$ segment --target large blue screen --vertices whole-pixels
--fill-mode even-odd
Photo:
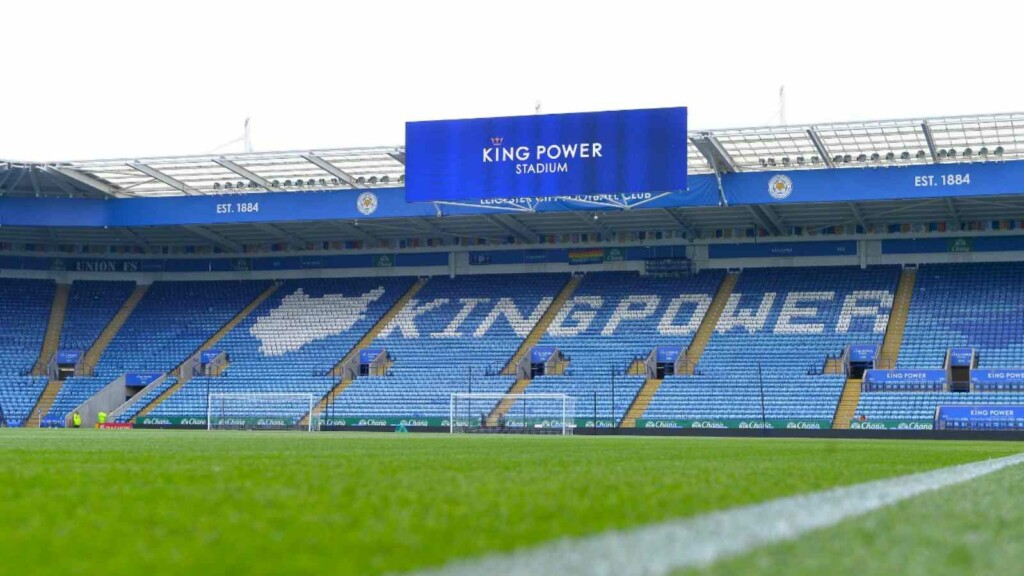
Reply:
[[[406,123],[406,199],[410,202],[447,201],[487,198],[512,198],[611,195],[685,190],[687,173],[687,109],[678,108],[436,121]]]

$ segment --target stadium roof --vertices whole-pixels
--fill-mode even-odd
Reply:
[[[405,146],[303,151],[268,152],[36,163],[0,162],[0,195],[43,197],[157,197],[191,195],[330,190],[403,186],[405,167]],[[687,165],[689,174],[799,170],[956,162],[974,162],[1024,158],[1024,112],[983,115],[694,131],[689,134]]]
[[[470,237],[498,239],[513,236],[525,244],[538,244],[540,236],[553,234],[598,233],[604,236],[622,232],[680,231],[687,237],[695,236],[697,231],[723,228],[766,227],[772,237],[788,237],[788,228],[797,226],[819,228],[839,225],[920,222],[952,222],[951,230],[958,230],[956,223],[992,219],[1024,219],[1024,197],[970,197],[873,201],[850,203],[795,203],[774,205],[759,213],[750,206],[690,207],[594,212],[526,212],[481,214],[460,216],[370,219],[356,221],[326,220],[311,222],[239,223],[207,225],[88,228],[82,227],[0,226],[0,242],[44,244],[135,245],[148,252],[165,245],[213,245],[231,253],[242,253],[245,244],[284,243],[301,249],[306,242],[356,240],[367,242],[412,238],[441,238]]]
[[[378,241],[417,237],[449,238],[456,237],[501,238],[511,236],[526,244],[537,243],[542,235],[597,232],[603,236],[621,232],[676,230],[691,238],[699,231],[758,226],[773,236],[788,236],[790,227],[816,227],[946,221],[957,231],[960,223],[990,219],[1024,219],[1024,196],[959,197],[820,203],[685,207],[633,210],[546,212],[523,211],[439,217],[379,218],[354,221],[340,220],[110,228],[23,226],[0,226],[0,242],[49,244],[136,245],[149,252],[162,245],[213,244],[228,252],[241,253],[245,244],[280,243],[300,247],[309,242],[344,240]],[[42,163],[0,163],[0,195],[113,198],[261,193],[266,191],[307,192],[352,188],[384,188],[404,185],[404,147],[365,148]],[[690,174],[800,170],[1024,159],[1024,112],[974,116],[697,131],[689,133],[688,165]]]

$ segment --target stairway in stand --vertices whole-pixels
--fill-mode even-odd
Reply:
[[[620,424],[620,428],[635,428],[636,424],[636,420],[640,418],[646,410],[663,381],[662,379],[651,378],[647,378],[628,409]]]
[[[904,268],[901,274],[894,299],[881,349],[874,365],[880,368],[895,368],[901,347],[916,279],[917,270],[913,268]],[[832,424],[832,429],[848,429],[852,420],[855,416],[861,394],[862,380],[848,377],[838,404]]]
[[[173,394],[188,381],[188,378],[181,378],[180,370],[182,365],[196,354],[213,346],[246,318],[260,305],[268,298],[277,291],[282,283],[274,281],[253,300],[221,327],[187,358],[183,359],[171,372],[179,376],[177,380],[173,385],[158,396],[137,413],[136,418],[141,418],[149,414],[154,408]]]
[[[149,289],[150,284],[138,284],[118,311],[91,346],[80,364],[76,375],[92,375],[99,360],[106,348],[120,330]]]
[[[62,329],[70,291],[70,284],[57,284],[44,339],[40,355],[32,371],[33,376],[40,376],[47,375],[47,368],[50,360],[59,348]],[[59,380],[50,380],[24,423],[25,427],[39,427],[41,417],[48,413],[57,394],[61,388],[63,382]]]
[[[875,365],[881,368],[895,368],[903,340],[908,314],[916,280],[917,269],[911,268],[906,268],[902,271],[894,299],[878,361]]]
[[[504,375],[517,375],[517,367],[523,356],[530,354],[533,347],[537,345],[558,313],[564,305],[575,292],[582,281],[584,276],[572,276],[561,289],[537,323],[520,345],[515,353],[500,373]],[[487,419],[488,425],[494,426],[511,408],[514,403],[514,399],[506,398],[500,401]],[[517,378],[506,394],[522,394],[532,381],[528,378]],[[564,371],[564,365],[559,367],[559,370]]]
[[[833,429],[849,429],[851,421],[854,417],[858,406],[861,393],[861,389],[862,379],[847,378],[845,385],[833,419],[832,426]]]
[[[710,339],[721,315],[735,287],[739,273],[730,273],[725,276],[686,351],[685,360],[679,375],[692,375],[698,362]],[[630,405],[619,426],[623,428],[634,428],[638,419],[643,415],[662,383],[663,379],[647,378]],[[635,362],[630,368],[630,374],[642,374],[646,371],[637,371],[638,367]]]
[[[408,302],[415,297],[430,278],[422,277],[417,280],[407,291],[334,366],[330,373],[336,376],[340,376],[338,383],[313,407],[312,414],[319,415],[354,381],[344,375],[343,366],[363,349],[369,346],[377,338],[379,334],[395,317]],[[308,426],[310,414],[306,414],[300,421],[300,428]]]
[[[685,361],[681,375],[692,375],[698,362],[713,334],[718,321],[734,290],[739,277],[739,272],[731,272],[726,275],[715,296],[699,327],[686,351]]]
[[[30,415],[23,424],[25,428],[37,428],[40,426],[42,417],[48,414],[63,384],[62,380],[51,379],[43,391],[35,406],[30,413]]]
[[[54,353],[56,353],[59,347],[63,323],[66,312],[70,289],[70,284],[57,284],[43,343],[38,359],[31,373],[37,376],[46,375],[47,366]]]
[[[832,357],[834,358],[827,358],[823,370],[823,374],[841,374],[845,373],[845,366],[842,357],[838,358]]]

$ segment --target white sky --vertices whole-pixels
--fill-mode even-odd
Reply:
[[[10,0],[0,10],[0,47],[5,75],[0,91],[0,159],[39,161],[206,153],[241,134],[244,117],[251,114],[255,149],[272,150],[402,144],[406,120],[530,114],[537,99],[550,113],[679,105],[689,106],[691,129],[777,124],[778,87],[785,84],[789,123],[892,118],[1024,110],[1024,76],[1019,72],[1021,8],[1008,3],[868,1],[675,2],[671,1],[573,2],[533,0],[309,2],[298,0],[228,2],[179,0],[138,2]],[[239,143],[222,151],[242,151]]]

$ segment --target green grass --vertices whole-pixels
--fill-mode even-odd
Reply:
[[[1009,575],[1020,574],[1024,563],[1024,541],[1021,537],[1024,518],[1024,467],[1016,466],[970,482],[920,496],[868,515],[846,521],[832,528],[812,533],[793,542],[767,547],[731,560],[719,562],[710,569],[691,573],[715,575],[760,574],[816,575],[827,574],[899,574],[905,576],[931,576],[977,574]]]
[[[449,437],[445,436],[139,431],[0,430],[0,556],[4,570],[14,574],[314,574],[380,574],[438,565],[452,559],[511,549],[556,538],[626,527],[840,485],[903,474],[1019,452],[1017,444],[988,443],[557,437]]]

